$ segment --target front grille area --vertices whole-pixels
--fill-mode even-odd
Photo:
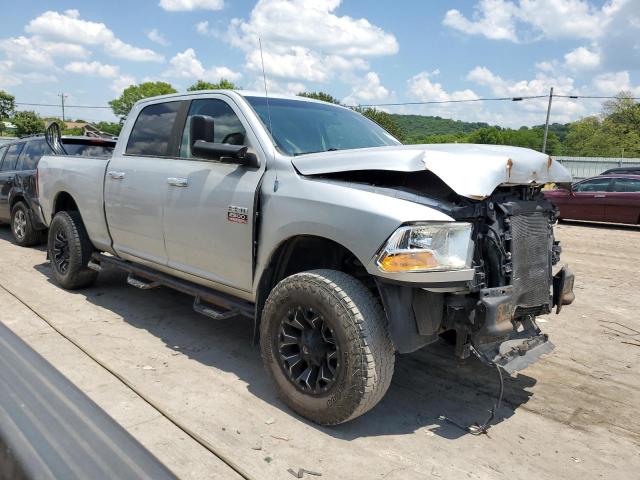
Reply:
[[[550,223],[547,216],[541,212],[523,213],[511,217],[511,225],[512,283],[515,294],[516,316],[531,314],[537,315],[548,311],[550,307],[551,255],[552,240]]]

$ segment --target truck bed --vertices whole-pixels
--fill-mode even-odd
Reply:
[[[84,214],[82,219],[89,235],[96,247],[105,251],[111,251],[111,243],[104,212],[104,181],[109,159],[103,158],[52,155],[42,157],[38,166],[39,196],[43,219],[46,225],[50,224],[58,202],[64,201],[64,193],[60,193],[54,198],[56,192],[65,192],[78,202],[78,210]]]

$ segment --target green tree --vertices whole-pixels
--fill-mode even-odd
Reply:
[[[340,105],[341,104],[339,100],[331,95],[327,93],[319,91],[320,92],[301,92],[296,95],[298,96],[320,100],[326,102]]]
[[[109,103],[115,115],[120,117],[121,122],[125,119],[136,102],[142,99],[155,96],[169,94],[178,92],[168,83],[164,82],[146,82],[138,85],[132,85],[126,88],[118,98],[111,101]]]
[[[4,125],[2,122],[10,118],[15,112],[15,97],[3,90],[0,90],[0,135],[4,129]]]
[[[221,78],[218,83],[213,83],[202,80],[199,80],[195,83],[187,88],[187,92],[188,91],[215,90],[226,89],[232,90],[237,89],[236,85],[227,79]]]
[[[32,111],[17,111],[12,118],[12,122],[17,126],[17,135],[20,137],[44,132],[45,126],[44,122],[36,112]]]
[[[102,121],[94,125],[97,129],[101,131],[116,136],[120,134],[122,128],[122,124],[117,122],[110,122]]]
[[[372,107],[356,107],[354,110],[378,124],[397,139],[402,142],[404,141],[404,133],[398,125],[391,114]]]

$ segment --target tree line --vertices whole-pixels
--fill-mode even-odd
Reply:
[[[547,152],[554,155],[621,157],[640,157],[640,106],[631,93],[623,91],[603,104],[601,113],[567,124],[550,124],[547,142]],[[541,151],[545,126],[523,127],[518,129],[504,128],[481,122],[465,122],[429,116],[392,114],[372,107],[356,107],[355,110],[377,123],[403,143],[410,144],[433,143],[474,143],[519,146]],[[92,124],[101,131],[118,136],[126,117],[136,102],[144,98],[178,92],[171,84],[157,81],[128,86],[119,97],[109,102],[112,111],[119,118],[119,122],[99,122]],[[34,111],[16,111],[15,98],[7,92],[0,91],[0,120],[8,120],[16,126],[18,136],[42,133],[49,122],[58,120],[54,118],[42,118]],[[199,80],[186,89],[191,91],[240,88],[225,78],[216,83]],[[299,92],[299,96],[312,98],[335,104],[341,104],[337,98],[328,93],[320,92]],[[60,122],[64,134],[78,134],[82,132],[68,129]],[[0,121],[0,136],[4,126]]]

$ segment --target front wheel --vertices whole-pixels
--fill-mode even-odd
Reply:
[[[64,288],[70,290],[89,286],[95,282],[98,273],[88,268],[87,265],[94,250],[78,212],[73,211],[69,212],[63,211],[56,214],[51,223],[48,236],[48,253],[55,279]]]
[[[380,303],[361,282],[342,272],[330,270],[316,270],[296,274],[282,280],[269,295],[263,311],[261,326],[261,351],[266,370],[275,384],[280,396],[289,407],[306,418],[323,425],[336,425],[358,417],[374,407],[386,393],[392,378],[395,358],[394,348],[388,333],[386,319]]]

